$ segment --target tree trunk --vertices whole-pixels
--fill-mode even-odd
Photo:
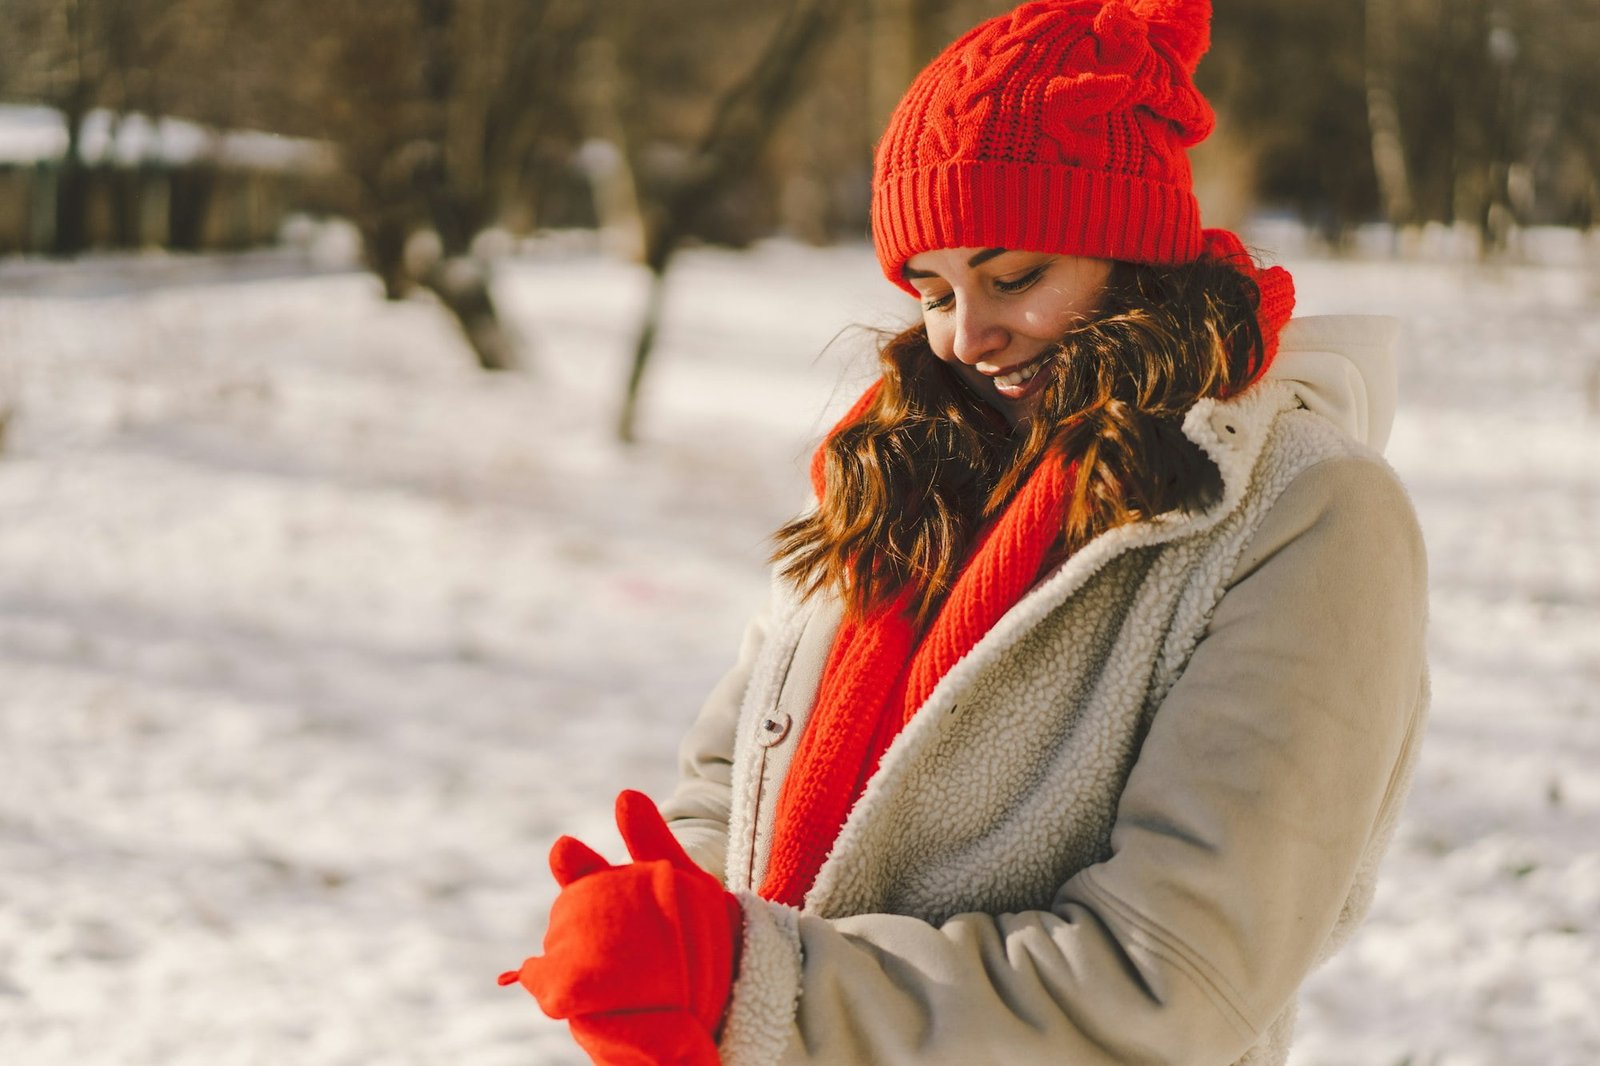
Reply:
[[[666,273],[653,271],[645,309],[641,319],[628,381],[617,427],[618,439],[631,445],[635,440],[635,427],[643,373],[654,346],[665,303]]]
[[[517,370],[518,364],[515,343],[504,327],[497,313],[490,286],[491,272],[488,264],[473,256],[444,256],[425,274],[425,282],[458,321],[482,369],[489,371]]]
[[[746,78],[723,95],[686,176],[653,206],[646,219],[645,263],[654,275],[652,297],[641,325],[618,422],[618,437],[624,442],[633,442],[642,382],[653,348],[664,276],[683,239],[693,232],[699,212],[753,164],[798,91],[802,75],[811,68],[839,20],[848,0],[796,0]]]
[[[83,128],[89,108],[89,87],[80,83],[73,90],[62,108],[68,140],[58,173],[52,253],[64,257],[76,256],[88,247],[88,210],[89,174],[82,156],[82,142]]]
[[[424,274],[424,281],[456,318],[481,367],[486,370],[510,370],[518,365],[514,341],[500,321],[490,288],[491,266],[472,253],[471,244],[482,224],[477,212],[482,198],[461,187],[460,163],[451,157],[451,107],[459,88],[454,36],[457,0],[417,0],[423,43],[423,69],[426,103],[431,112],[428,130],[429,150],[413,174],[440,240],[442,255]]]
[[[360,228],[363,253],[368,266],[379,278],[383,286],[386,301],[397,301],[405,298],[412,282],[405,265],[405,246],[410,231],[405,219],[397,211],[380,209],[367,212],[370,217],[363,219]]]
[[[643,259],[646,243],[644,215],[632,169],[627,134],[616,92],[621,76],[612,42],[597,35],[583,45],[579,62],[583,122],[587,139],[581,151],[582,166],[589,182],[600,231],[618,255],[634,260]]]
[[[1397,27],[1393,0],[1366,0],[1365,51],[1366,95],[1374,168],[1384,213],[1389,222],[1396,228],[1412,224],[1415,214],[1395,86],[1395,50],[1398,46]]]
[[[1492,101],[1490,112],[1481,119],[1487,126],[1487,186],[1480,226],[1483,247],[1487,255],[1500,256],[1508,250],[1516,221],[1511,192],[1511,177],[1518,163],[1520,126],[1518,102],[1519,86],[1528,73],[1521,62],[1523,46],[1515,32],[1515,24],[1504,4],[1491,2],[1488,7],[1487,71]]]
[[[83,124],[97,94],[97,86],[91,76],[90,17],[80,0],[71,0],[61,6],[70,55],[68,81],[57,104],[66,125],[67,143],[57,178],[54,231],[51,250],[54,255],[75,256],[87,248],[88,177],[81,150]]]

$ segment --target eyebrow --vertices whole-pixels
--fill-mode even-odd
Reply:
[[[1006,252],[1010,249],[996,247],[981,250],[969,259],[967,264],[969,268],[974,268]],[[936,277],[938,275],[933,272],[916,270],[904,265],[902,269],[902,276],[907,279]]]

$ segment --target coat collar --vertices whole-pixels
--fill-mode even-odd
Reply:
[[[936,739],[961,693],[968,691],[977,676],[1005,654],[1112,561],[1130,551],[1194,537],[1216,527],[1241,507],[1278,415],[1300,405],[1292,388],[1283,383],[1264,379],[1230,400],[1202,400],[1189,410],[1181,429],[1218,466],[1224,490],[1208,508],[1194,512],[1175,511],[1107,531],[1077,551],[1027,593],[943,676],[889,748],[835,843],[834,855],[824,863],[806,899],[806,908],[826,914],[839,890],[845,867],[835,860],[853,847],[863,831],[861,823],[874,817],[886,789],[892,789]],[[829,624],[829,612],[813,609],[800,612],[815,624]]]
[[[1287,383],[1303,406],[1338,425],[1353,438],[1381,452],[1387,440],[1394,419],[1397,399],[1397,373],[1392,351],[1400,330],[1399,320],[1385,316],[1329,315],[1293,319],[1282,331],[1279,351],[1266,377]]]

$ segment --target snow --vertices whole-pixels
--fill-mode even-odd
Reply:
[[[108,163],[126,167],[155,163],[177,167],[208,159],[224,166],[265,170],[294,170],[327,166],[330,148],[314,141],[253,130],[217,130],[178,118],[93,109],[84,117],[80,155],[90,164]],[[63,113],[44,105],[0,105],[0,165],[28,165],[64,157],[70,139]]]
[[[0,262],[0,547],[0,1062],[47,1066],[581,1063],[562,1029],[493,978],[536,948],[552,891],[543,856],[568,831],[616,852],[609,802],[619,787],[668,788],[677,738],[732,653],[764,586],[765,537],[802,500],[807,450],[870,374],[871,331],[911,311],[862,248],[691,252],[671,279],[670,310],[634,449],[610,439],[644,276],[574,240],[544,242],[502,267],[496,290],[536,369],[524,376],[480,375],[440,310],[424,299],[388,305],[369,276],[304,269],[297,258],[97,260],[86,269]],[[1401,411],[1388,452],[1412,491],[1430,544],[1435,707],[1416,785],[1366,928],[1307,985],[1295,1066],[1579,1065],[1600,1061],[1600,774],[1600,286],[1590,257],[1489,270],[1451,261],[1320,260],[1302,247],[1291,256],[1304,312],[1402,313]]]

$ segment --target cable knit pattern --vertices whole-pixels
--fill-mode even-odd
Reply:
[[[1201,230],[1185,148],[1209,135],[1215,116],[1192,82],[1193,71],[1209,43],[1210,3],[1204,0],[1039,0],[979,25],[944,51],[917,77],[894,113],[877,149],[872,228],[884,274],[896,285],[913,292],[902,273],[906,260],[921,251],[943,247],[1001,247],[1164,264],[1189,262],[1201,253]]]
[[[1239,991],[1210,956],[1116,898],[1097,875],[1112,856],[1111,832],[1149,722],[1186,669],[1245,551],[1280,495],[1308,468],[1335,460],[1383,468],[1382,461],[1318,416],[1299,410],[1289,387],[1268,380],[1228,401],[1200,401],[1185,419],[1183,431],[1217,463],[1225,485],[1221,499],[1202,514],[1172,514],[1110,531],[1086,546],[1026,594],[939,678],[885,755],[848,819],[799,912],[745,895],[748,933],[721,1055],[732,1066],[814,1061],[794,1013],[809,967],[836,966],[829,927],[901,938],[925,927],[875,924],[923,921],[940,943],[968,923],[1021,922],[1038,913],[1070,914],[1086,900],[1134,959],[1160,958],[1214,1004],[1211,1025],[1228,1025],[1244,1052],[1232,1059],[1241,1066],[1276,1066],[1285,1060],[1293,1024],[1293,999],[1268,1006]],[[777,603],[771,635],[755,663],[735,739],[728,886],[739,891],[764,877],[751,851],[759,822],[772,820],[772,795],[762,796],[760,725],[779,701],[809,619],[827,613],[789,600]],[[1390,756],[1395,768],[1340,909],[1318,957],[1343,940],[1361,917],[1409,775],[1421,711],[1415,708]]]

